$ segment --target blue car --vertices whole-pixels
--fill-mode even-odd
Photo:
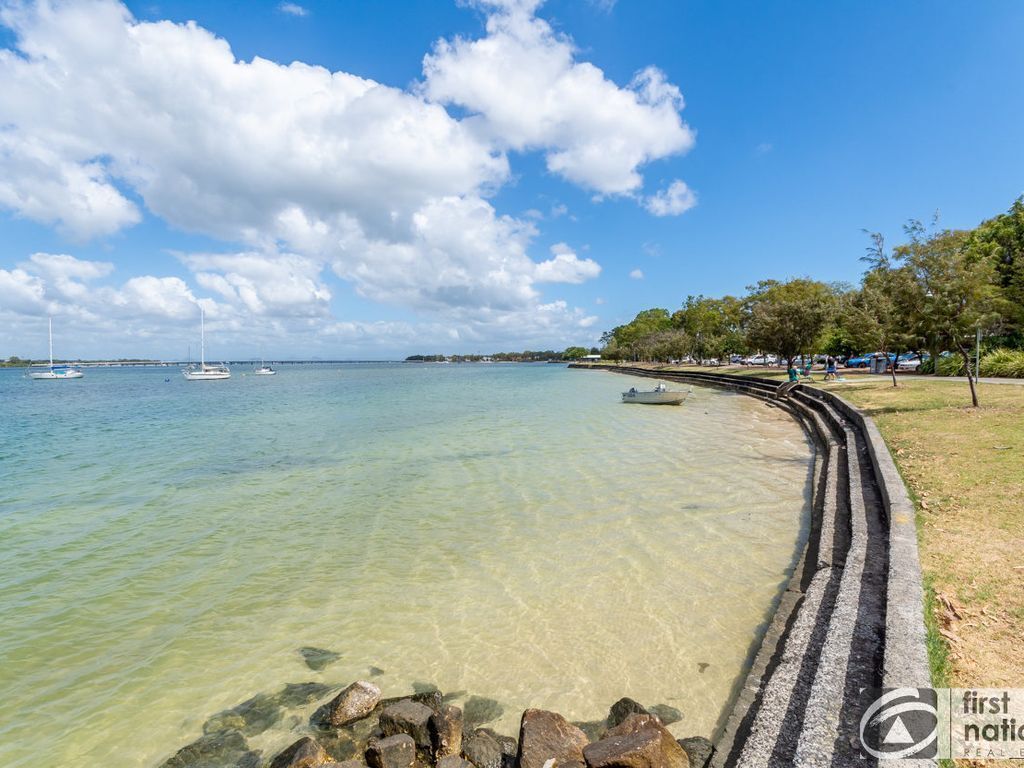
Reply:
[[[851,357],[846,361],[845,366],[848,368],[867,368],[871,364],[871,360],[875,357],[884,355],[880,352],[874,352]],[[895,353],[888,353],[888,357],[891,365],[896,359]]]

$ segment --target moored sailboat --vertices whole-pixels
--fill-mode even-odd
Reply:
[[[75,367],[67,365],[54,365],[53,358],[52,329],[52,316],[48,322],[49,332],[49,366],[48,370],[42,371],[28,371],[28,377],[35,380],[55,380],[76,379],[83,378],[84,374],[82,371]]]
[[[191,366],[182,372],[186,380],[191,381],[202,381],[227,379],[231,377],[230,369],[225,365],[207,365],[205,362],[205,313],[200,306],[201,314],[201,360],[199,366]]]

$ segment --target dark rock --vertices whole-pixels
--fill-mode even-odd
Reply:
[[[581,729],[586,735],[590,741],[596,741],[602,737],[607,725],[606,721],[573,721],[572,724]]]
[[[340,654],[329,650],[313,647],[303,647],[297,650],[303,658],[306,664],[311,670],[320,671],[340,658]]]
[[[340,762],[334,762],[326,764],[323,768],[367,768],[364,760],[352,759],[350,760],[344,760]]]
[[[426,705],[407,699],[393,704],[385,709],[380,715],[379,723],[384,735],[388,737],[403,733],[412,737],[417,747],[426,751],[431,749],[432,743],[429,723],[434,712]]]
[[[478,730],[467,736],[463,742],[463,755],[477,768],[502,768],[504,758],[502,746],[495,737],[484,731]]]
[[[472,764],[463,759],[456,754],[442,757],[437,761],[436,768],[472,768]]]
[[[366,751],[366,759],[370,768],[413,768],[416,757],[416,742],[408,735],[403,733],[385,738],[371,740]]]
[[[649,707],[648,711],[658,717],[664,725],[669,725],[681,721],[683,716],[682,712],[676,708],[666,704],[659,704],[654,706]]]
[[[605,739],[625,736],[643,731],[651,731],[657,733],[660,739],[659,758],[658,768],[688,768],[689,764],[687,754],[655,715],[634,713],[630,715],[618,725],[608,731]]]
[[[257,695],[228,710],[225,710],[214,715],[204,723],[203,729],[206,734],[235,730],[247,736],[260,734],[276,724],[282,717],[283,711],[273,696],[264,694]]]
[[[677,741],[687,754],[692,768],[705,768],[709,761],[714,750],[712,742],[706,738],[702,737],[688,737]]]
[[[443,695],[442,699],[444,703],[449,703],[449,702],[463,698],[466,695],[467,691],[463,690],[458,691],[450,692]]]
[[[429,719],[429,727],[434,758],[441,758],[460,754],[462,749],[463,725],[463,717],[461,709],[453,705],[443,705],[439,711],[435,711]]]
[[[336,686],[315,682],[307,682],[303,683],[292,683],[286,684],[283,690],[274,696],[277,703],[286,708],[294,708],[308,705],[330,693]]]
[[[332,761],[330,757],[317,741],[309,737],[303,737],[275,757],[270,764],[270,768],[318,768]]]
[[[435,684],[416,681],[412,683],[413,692],[417,694],[435,692],[435,691],[439,692],[440,690]]]
[[[435,713],[440,711],[444,703],[443,697],[440,690],[435,689],[431,690],[418,692],[409,697],[410,700],[428,707]]]
[[[567,721],[559,714],[542,710],[528,709],[522,714],[517,761],[519,768],[543,768],[549,759],[554,758],[559,768],[584,765],[583,748],[588,742],[586,735],[578,728]]]
[[[319,732],[317,736],[318,741],[333,761],[341,762],[357,757],[361,754],[359,743],[348,730],[328,730]]]
[[[381,697],[381,691],[376,685],[363,681],[356,681],[343,690],[332,700],[318,709],[311,718],[312,722],[319,728],[338,728],[365,718],[373,712]]]
[[[465,703],[463,707],[465,724],[467,728],[474,728],[499,718],[504,712],[503,707],[495,700],[483,697],[471,696]]]
[[[607,737],[595,743],[591,743],[584,748],[583,752],[588,768],[664,768],[665,764],[662,758],[662,737],[656,729],[648,728],[634,732]]]
[[[160,768],[213,768],[213,766],[239,765],[251,755],[255,755],[257,760],[259,753],[251,752],[243,735],[237,731],[227,731],[208,734],[182,748],[173,756],[161,764]]]
[[[368,672],[370,676],[379,676],[385,674],[385,670],[375,666],[371,666]]]
[[[515,757],[517,753],[518,747],[516,739],[499,734],[491,728],[477,728],[476,733],[483,733],[488,735],[498,742],[503,754],[507,756]]]
[[[622,722],[631,714],[648,714],[648,710],[634,700],[624,697],[611,706],[607,720],[608,728],[614,728]]]

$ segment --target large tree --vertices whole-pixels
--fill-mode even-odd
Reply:
[[[834,293],[827,284],[800,277],[784,283],[773,281],[763,281],[753,287],[745,302],[747,310],[746,335],[749,346],[762,351],[778,353],[786,359],[788,368],[792,366],[795,359],[803,353],[814,351],[814,347],[834,317],[836,301]]]
[[[987,259],[992,264],[995,281],[999,288],[1001,303],[1000,309],[1002,322],[998,324],[996,331],[1003,336],[1003,342],[1018,347],[1024,345],[1024,197],[1019,197],[1007,212],[982,223],[968,237],[967,248],[975,258]]]

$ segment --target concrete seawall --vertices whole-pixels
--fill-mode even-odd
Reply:
[[[812,495],[812,517],[809,539],[714,747],[713,768],[796,766],[815,768],[873,765],[860,748],[860,715],[866,703],[864,689],[930,686],[923,611],[923,592],[917,546],[914,509],[891,456],[872,420],[837,395],[820,389],[799,385],[778,398],[779,381],[706,372],[657,371],[636,367],[590,364],[573,366],[734,390],[760,399],[793,415],[809,434],[816,448]],[[923,768],[936,762],[918,759],[882,762],[886,768]]]

